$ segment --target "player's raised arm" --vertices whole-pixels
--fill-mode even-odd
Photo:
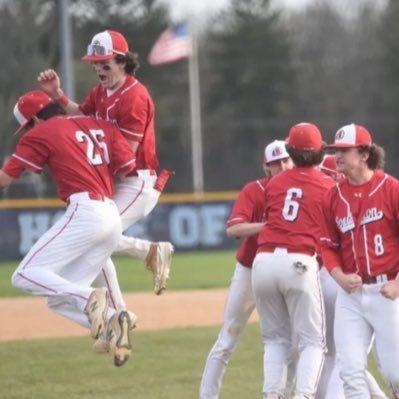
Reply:
[[[66,96],[61,88],[60,78],[54,69],[48,69],[39,73],[39,75],[37,79],[40,85],[42,90],[51,97],[53,101],[58,103],[62,105],[65,109],[68,115],[77,115],[82,114],[77,103],[76,103],[71,100]]]
[[[1,189],[8,186],[8,185],[15,179],[5,173],[1,170],[0,171],[0,189]]]

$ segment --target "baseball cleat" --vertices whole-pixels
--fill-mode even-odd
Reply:
[[[101,336],[95,341],[92,348],[94,352],[99,354],[108,353],[110,349],[109,344],[109,343],[105,338]]]
[[[108,301],[109,301],[107,289],[102,287],[103,288],[97,288],[93,290],[89,298],[86,306],[84,311],[88,318],[90,325],[91,337],[97,340],[104,330],[106,322],[106,317],[108,310]]]
[[[92,348],[94,352],[99,354],[108,353],[110,350],[110,343],[107,339],[107,328],[104,333],[95,341]],[[137,326],[137,322],[138,318],[137,317],[133,312],[129,311],[128,312],[129,314],[131,319],[131,323],[130,330],[132,330]]]
[[[168,242],[160,242],[158,243],[152,243],[148,254],[146,260],[146,267],[153,273],[154,293],[159,296],[166,288],[167,283],[169,276],[174,248],[172,244]]]
[[[114,365],[118,367],[122,366],[127,362],[130,357],[132,348],[130,333],[131,328],[131,319],[128,311],[120,310],[115,313],[109,321],[107,333],[107,340],[109,344],[109,348],[111,356],[113,357]]]

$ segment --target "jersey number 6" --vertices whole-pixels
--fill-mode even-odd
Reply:
[[[302,198],[303,194],[302,190],[299,188],[291,188],[287,190],[287,193],[285,198],[284,207],[282,213],[284,219],[291,222],[295,220],[298,216],[299,208],[299,203],[294,199],[297,198]]]

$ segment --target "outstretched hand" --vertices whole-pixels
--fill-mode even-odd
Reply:
[[[57,73],[52,69],[48,69],[41,72],[37,79],[43,91],[47,94],[53,99],[59,99],[63,94],[61,87],[60,79]]]

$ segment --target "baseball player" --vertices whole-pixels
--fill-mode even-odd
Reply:
[[[116,186],[114,198],[120,213],[124,230],[151,212],[157,203],[169,174],[164,170],[157,180],[156,169],[158,165],[154,128],[154,104],[145,86],[134,77],[139,64],[137,55],[129,51],[128,43],[122,34],[114,31],[106,30],[95,35],[88,47],[87,54],[81,59],[92,64],[100,83],[91,90],[83,103],[77,104],[66,97],[60,86],[60,80],[55,71],[50,69],[40,73],[38,79],[43,90],[55,101],[63,105],[69,115],[84,114],[111,121],[119,128],[136,155],[136,169],[127,176],[115,181]],[[158,296],[165,290],[171,264],[173,245],[168,242],[153,243],[143,240],[122,236],[116,251],[146,260],[147,268],[153,273],[154,291]],[[102,284],[107,285],[113,305],[117,308],[125,306],[116,275],[114,264],[109,258],[99,278]]]
[[[118,210],[113,200],[113,175],[126,174],[135,169],[135,160],[133,152],[116,127],[108,122],[85,117],[66,118],[59,115],[65,111],[41,90],[27,93],[19,99],[13,111],[21,126],[19,130],[29,130],[20,140],[14,153],[0,172],[0,188],[5,187],[27,170],[38,173],[47,165],[56,183],[60,199],[67,203],[66,213],[40,238],[23,259],[12,276],[12,284],[19,289],[37,295],[46,296],[48,305],[51,309],[85,327],[90,328],[92,337],[97,339],[106,327],[108,333],[108,339],[115,365],[120,366],[129,358],[131,347],[129,333],[132,321],[128,311],[109,309],[107,289],[103,288],[92,290],[91,285],[105,262],[117,245],[122,228]]]
[[[328,350],[325,357],[325,361],[316,395],[316,399],[345,399],[342,381],[339,376],[336,364],[336,353],[334,339],[334,330],[335,304],[338,290],[338,286],[325,267],[321,267],[320,272],[320,279],[325,307],[326,329],[326,342]],[[326,155],[319,167],[320,170],[331,177],[337,182],[341,181],[346,176],[336,171],[336,164],[335,155]],[[370,395],[374,399],[388,399],[371,373],[367,371],[366,374],[367,383]]]
[[[256,254],[257,246],[257,235],[264,224],[263,213],[265,187],[270,178],[284,170],[291,169],[293,165],[285,147],[285,142],[276,140],[266,146],[264,153],[264,172],[268,177],[248,183],[240,192],[227,222],[227,235],[233,238],[244,238],[237,252],[237,262],[235,272],[233,276],[226,301],[223,325],[218,337],[208,356],[200,385],[200,399],[215,399],[219,398],[222,380],[230,358],[235,350],[249,318],[255,307],[251,284],[251,271],[253,260]]]
[[[351,124],[343,127],[336,132],[334,144],[329,147],[336,149],[337,171],[345,174],[346,178],[328,192],[324,202],[324,224],[321,245],[323,261],[340,288],[337,295],[334,331],[338,365],[344,385],[345,397],[350,399],[370,397],[366,380],[367,355],[374,333],[377,357],[382,375],[397,389],[399,382],[399,303],[395,289],[399,270],[399,260],[397,246],[399,231],[399,181],[381,171],[384,158],[384,151],[372,142],[371,136],[367,129],[359,125]]]
[[[323,364],[326,347],[324,307],[319,278],[319,268],[316,256],[319,245],[322,198],[327,188],[333,185],[334,181],[317,169],[323,157],[323,141],[318,127],[310,123],[301,123],[291,127],[287,141],[288,151],[295,165],[294,169],[283,172],[271,179],[265,189],[265,217],[267,222],[259,234],[258,243],[258,251],[253,264],[252,283],[256,305],[260,318],[263,339],[265,347],[264,363],[265,377],[263,392],[264,398],[271,399],[282,398],[285,386],[284,379],[290,353],[295,347],[299,353],[296,375],[295,399],[314,399]]]

